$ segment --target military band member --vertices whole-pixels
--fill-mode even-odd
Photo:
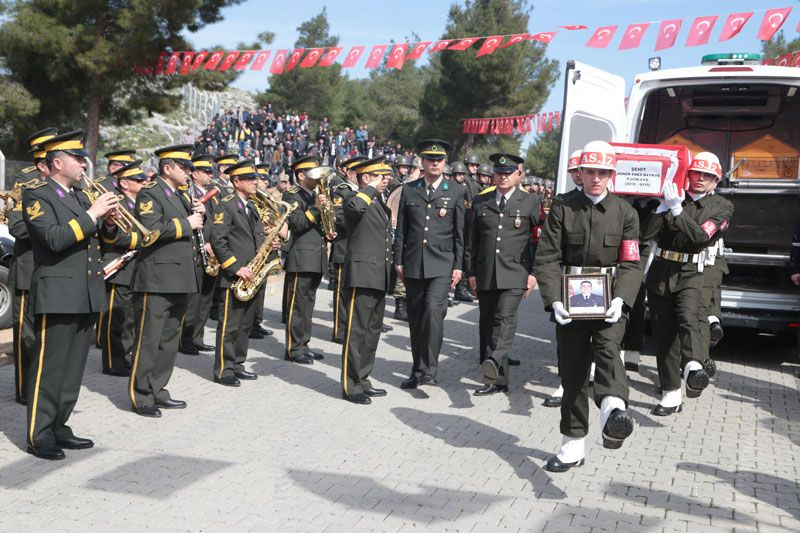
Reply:
[[[108,296],[108,310],[103,314],[100,326],[102,372],[107,375],[120,376],[130,376],[130,368],[134,338],[135,323],[131,285],[136,264],[135,260],[130,260],[105,282]],[[101,180],[107,189],[119,192],[125,197],[121,199],[122,207],[132,214],[136,212],[136,198],[146,179],[141,167],[141,162],[134,162],[116,168],[111,178]],[[139,250],[142,245],[143,235],[134,229],[128,234],[120,231],[112,238],[101,237],[101,248],[103,255],[103,264],[107,265],[132,250]],[[111,182],[116,183],[115,188]]]
[[[50,175],[48,179],[26,189],[23,193],[24,219],[33,245],[34,269],[31,284],[31,292],[34,305],[36,339],[27,392],[28,415],[27,434],[28,452],[38,457],[51,460],[64,458],[63,449],[84,449],[94,446],[91,440],[77,437],[66,424],[77,401],[97,313],[105,309],[106,301],[98,233],[110,238],[117,232],[116,227],[104,217],[116,207],[115,193],[105,193],[92,201],[87,194],[76,188],[84,174],[88,154],[83,150],[82,131],[78,130],[53,137],[43,143]]]
[[[237,163],[238,159],[237,154],[226,154],[215,157],[215,161],[217,164],[217,177],[213,180],[213,184],[219,189],[223,197],[233,193],[233,188],[230,182],[230,179],[227,173],[227,168]]]
[[[693,159],[688,172],[689,187],[685,195],[671,182],[663,189],[663,199],[653,213],[646,219],[642,232],[642,240],[656,239],[657,243],[654,259],[646,279],[648,303],[653,314],[654,332],[659,378],[663,397],[651,412],[658,416],[667,416],[682,410],[681,377],[685,380],[687,397],[698,397],[709,383],[709,377],[702,365],[704,354],[701,329],[707,322],[707,316],[702,316],[700,311],[704,281],[703,272],[703,259],[708,249],[715,246],[722,232],[729,226],[733,213],[733,205],[721,196],[712,194],[723,173],[717,156],[708,152],[701,152]]]
[[[508,354],[513,342],[517,326],[517,309],[523,297],[528,297],[537,284],[533,272],[533,247],[532,230],[539,224],[540,204],[535,198],[517,187],[515,176],[523,159],[515,155],[499,153],[489,157],[494,163],[494,186],[487,188],[475,198],[468,233],[471,239],[468,268],[470,289],[477,293],[480,311],[479,326],[480,348],[485,385],[474,392],[476,396],[508,391],[509,358]]]
[[[27,227],[24,221],[22,201],[18,201],[7,215],[8,232],[14,237],[13,259],[10,266],[8,277],[8,285],[14,292],[12,307],[12,321],[13,325],[12,336],[14,356],[15,401],[26,406],[28,374],[33,354],[35,339],[33,303],[30,298],[30,285],[33,272],[33,251]],[[46,162],[46,153],[40,143],[55,136],[56,128],[47,128],[31,135],[27,140],[33,154],[34,165],[21,170],[23,175],[17,177],[14,187],[26,187],[47,179],[49,172]]]
[[[392,239],[391,212],[381,197],[391,180],[391,167],[384,163],[383,156],[358,163],[353,170],[357,174],[360,187],[357,193],[350,194],[345,201],[344,214],[348,231],[345,271],[343,282],[348,305],[347,326],[342,358],[342,374],[343,398],[352,402],[362,404],[371,404],[371,397],[386,395],[386,390],[374,388],[369,379],[374,365],[375,355],[381,332],[386,296],[391,279],[392,261],[391,243]]]
[[[260,300],[257,295],[248,301],[241,301],[236,297],[232,286],[239,278],[248,281],[255,275],[248,265],[255,256],[264,239],[264,227],[258,213],[250,199],[256,192],[257,170],[251,160],[243,160],[227,169],[235,192],[225,197],[215,210],[212,227],[211,242],[214,252],[220,263],[220,286],[224,293],[222,307],[218,312],[220,319],[217,324],[217,337],[214,367],[214,382],[227,386],[240,386],[240,380],[253,380],[257,378],[256,374],[244,369],[249,341],[249,335]]]
[[[136,326],[134,358],[129,386],[129,394],[133,411],[142,416],[161,417],[161,408],[186,408],[186,402],[173,399],[166,388],[173,370],[179,342],[181,320],[186,312],[187,295],[200,291],[202,270],[194,230],[202,230],[205,207],[180,189],[188,183],[189,175],[194,168],[191,158],[192,145],[175,145],[156,150],[155,154],[159,159],[159,176],[142,189],[137,197],[136,211],[141,222],[148,230],[158,230],[160,235],[156,243],[141,250],[137,263],[133,283]]]
[[[258,299],[253,324],[248,338],[258,340],[274,334],[273,330],[267,328],[263,326],[264,316],[264,304],[266,289],[258,291],[256,298]],[[269,181],[269,171],[270,165],[266,163],[255,165],[258,173],[257,190],[265,194],[270,194]],[[277,258],[279,250],[273,252]],[[280,200],[280,195],[276,199]]]
[[[291,239],[286,255],[284,268],[288,281],[287,301],[286,346],[285,358],[290,361],[302,364],[312,364],[315,359],[322,359],[324,355],[310,350],[308,346],[311,336],[313,311],[315,303],[316,292],[327,265],[326,240],[330,241],[336,238],[335,232],[326,235],[323,230],[320,212],[316,202],[324,206],[328,201],[327,196],[316,191],[316,180],[309,178],[306,173],[319,165],[314,156],[309,156],[296,160],[291,166],[298,184],[284,192],[284,201],[296,207],[288,218],[288,226],[291,233]]]
[[[205,325],[209,318],[218,284],[218,275],[212,276],[203,270],[200,292],[187,294],[186,314],[182,324],[179,351],[187,355],[198,355],[202,351],[212,351],[215,347],[206,344],[203,337]],[[194,169],[191,173],[193,200],[200,200],[204,195],[217,188],[213,183],[213,156],[208,154],[193,157],[192,162]],[[211,228],[213,216],[222,197],[218,193],[205,203],[206,211],[204,217],[203,232],[206,252],[209,258],[215,257],[211,244]]]
[[[632,306],[642,278],[642,267],[638,251],[639,224],[636,213],[628,203],[609,193],[607,186],[615,171],[616,157],[613,148],[603,141],[592,141],[584,148],[580,164],[584,187],[582,192],[554,204],[548,216],[536,254],[535,271],[546,311],[552,310],[555,321],[558,346],[559,373],[564,389],[561,411],[560,430],[563,436],[562,445],[557,455],[549,459],[545,468],[554,472],[563,472],[584,462],[589,410],[587,390],[591,362],[596,361],[597,369],[594,384],[594,400],[599,409],[604,448],[617,449],[633,430],[633,420],[627,412],[628,384],[619,351],[625,328],[625,306]],[[604,319],[575,320],[565,308],[561,282],[563,273],[610,275],[609,289],[613,298]]]
[[[398,278],[404,280],[407,292],[410,336],[413,362],[410,377],[402,382],[401,388],[412,389],[420,385],[437,385],[438,360],[443,340],[443,324],[447,309],[448,292],[461,280],[464,249],[463,233],[466,191],[463,186],[445,180],[442,173],[450,144],[436,139],[431,139],[418,142],[417,148],[421,156],[424,173],[421,178],[405,184],[400,198],[394,247],[394,261]]]

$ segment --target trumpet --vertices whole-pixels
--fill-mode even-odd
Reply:
[[[330,193],[329,181],[332,176],[336,174],[336,170],[328,166],[319,166],[306,171],[306,178],[317,180],[317,208],[319,209],[321,218],[320,222],[324,233],[328,235],[336,232],[335,222],[336,216],[330,201]],[[324,206],[319,203],[318,196],[321,194],[325,195],[329,200]]]
[[[9,200],[12,202],[12,208],[21,202],[22,191],[30,184],[38,180],[40,178],[34,178],[25,182],[15,184],[11,191],[0,190],[0,223],[4,224],[8,222],[8,213],[10,208],[8,204]]]
[[[160,234],[160,230],[149,230],[143,225],[138,220],[124,205],[121,201],[125,196],[117,193],[116,198],[118,202],[116,209],[118,216],[114,218],[114,222],[119,229],[128,236],[134,231],[139,231],[142,235],[142,246],[145,247],[152,245],[156,242]],[[85,190],[92,201],[104,194],[110,192],[107,188],[96,180],[92,180],[84,173],[82,173],[82,178],[87,187]]]

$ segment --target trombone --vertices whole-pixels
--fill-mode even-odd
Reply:
[[[134,230],[139,231],[142,235],[142,246],[145,247],[152,245],[156,242],[160,234],[160,230],[149,230],[141,224],[135,216],[123,204],[124,195],[118,194],[116,197],[118,201],[116,211],[118,216],[114,218],[114,222],[121,231],[129,236]],[[103,185],[96,180],[92,180],[83,172],[82,177],[87,186],[86,191],[93,201],[98,197],[110,191]]]

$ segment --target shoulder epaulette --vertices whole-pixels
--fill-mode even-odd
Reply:
[[[145,189],[150,189],[156,186],[157,182],[154,180],[146,184],[141,187]]]
[[[182,191],[188,191],[189,189],[189,188],[188,184],[184,185],[179,185],[177,188]]]
[[[496,188],[496,186],[491,186],[486,188],[479,193],[479,195],[482,195],[487,194],[491,192],[494,192]]]
[[[21,173],[26,174],[28,174],[32,172],[37,170],[37,168],[34,164],[33,166],[29,166],[22,169],[21,168]]]
[[[47,184],[45,180],[40,180],[39,178],[35,178],[32,180],[19,185],[26,189],[35,189],[43,186]]]
[[[225,197],[221,200],[223,202],[227,202],[234,198],[235,196],[235,194],[231,194]]]
[[[337,185],[334,189],[334,190],[345,189],[353,191],[357,189],[357,187],[353,184],[351,182],[347,181],[348,182],[343,182]]]
[[[288,193],[295,194],[299,192],[300,189],[299,186],[292,186],[285,191]]]

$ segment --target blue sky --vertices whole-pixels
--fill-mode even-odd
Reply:
[[[761,43],[756,37],[763,13],[755,13],[739,35],[724,43],[717,41],[727,13],[787,7],[794,7],[782,29],[789,39],[795,37],[800,15],[800,6],[792,0],[657,0],[530,0],[534,8],[528,29],[530,33],[560,29],[559,33],[547,49],[547,57],[559,60],[562,73],[567,60],[575,59],[618,74],[630,81],[637,72],[646,71],[648,57],[660,55],[665,68],[699,64],[701,55],[720,52],[761,52]],[[239,41],[252,42],[261,31],[273,31],[277,36],[270,49],[291,48],[297,36],[296,27],[326,7],[333,35],[338,35],[345,50],[354,45],[387,44],[390,40],[401,41],[416,32],[422,40],[434,40],[440,37],[446,22],[451,1],[433,0],[405,0],[401,2],[298,0],[291,2],[273,2],[251,0],[223,11],[224,20],[187,36],[198,48],[219,44],[233,50]],[[684,21],[675,47],[655,53],[654,49],[658,25],[651,24],[639,48],[623,51],[617,49],[622,33],[628,24],[656,21],[681,17]],[[692,47],[684,46],[688,29],[695,16],[720,15],[708,45]],[[607,49],[600,50],[584,47],[595,27],[616,24],[620,26],[614,40]],[[235,85],[248,90],[266,89],[268,73],[266,69],[261,72],[246,72]],[[554,111],[562,109],[563,83],[560,79],[553,87],[550,96],[541,111]],[[565,31],[558,25],[585,24],[590,30]],[[364,68],[349,69],[350,77],[362,77],[368,75]],[[476,53],[469,51],[445,53]],[[359,64],[366,62],[363,55]]]

